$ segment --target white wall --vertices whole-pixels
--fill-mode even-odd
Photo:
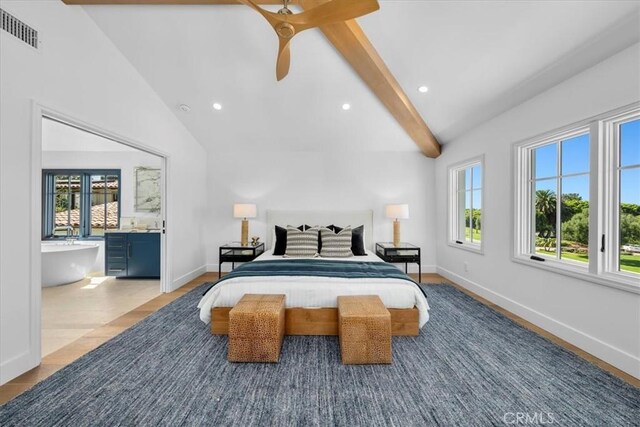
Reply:
[[[640,45],[635,45],[490,121],[462,137],[446,145],[441,156],[436,160],[437,252],[438,271],[445,276],[604,360],[636,376],[640,376],[640,295],[603,286],[512,262],[510,258],[513,237],[511,217],[513,202],[511,175],[511,147],[514,142],[540,134],[640,100]],[[449,165],[485,153],[485,168],[483,236],[485,253],[481,255],[447,246],[447,169]],[[470,270],[465,273],[463,265],[467,261]]]
[[[239,202],[257,203],[259,217],[250,221],[250,236],[256,235],[266,242],[266,209],[288,210],[351,210],[372,209],[374,213],[374,229],[372,241],[390,241],[392,237],[392,221],[384,216],[384,205],[388,203],[409,203],[410,219],[402,220],[402,240],[421,245],[423,272],[435,270],[434,189],[434,161],[418,152],[355,152],[265,151],[261,152],[225,152],[222,156],[212,152],[209,156],[208,198],[211,204],[211,218],[207,235],[208,268],[212,271],[218,270],[218,248],[222,243],[240,240],[240,220],[234,219],[232,213],[233,204]],[[232,265],[224,263],[223,270],[229,270]],[[417,272],[417,265],[412,265],[409,270]]]
[[[0,168],[0,377],[0,384],[35,366],[39,362],[40,343],[31,339],[39,328],[39,314],[36,310],[39,294],[31,284],[40,282],[39,225],[32,222],[31,213],[40,197],[37,181],[32,184],[32,104],[34,100],[46,106],[93,125],[137,141],[168,154],[168,257],[171,285],[176,287],[203,271],[205,262],[202,227],[206,208],[205,194],[206,158],[205,152],[134,68],[125,59],[80,7],[69,7],[58,1],[2,1],[2,8],[40,31],[42,46],[36,51],[5,32],[0,32]]]

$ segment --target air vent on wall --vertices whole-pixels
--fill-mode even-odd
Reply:
[[[0,8],[0,16],[1,28],[16,37],[33,47],[37,49],[38,47],[38,32],[28,25],[18,19],[4,10]]]

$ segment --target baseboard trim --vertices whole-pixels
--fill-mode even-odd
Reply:
[[[640,358],[626,352],[548,316],[459,275],[441,267],[437,267],[437,273],[468,290],[492,302],[560,338],[589,353],[640,380]]]
[[[213,272],[217,273],[218,271],[218,264],[206,264],[206,272]],[[223,265],[222,272],[230,272],[230,266],[227,266]]]
[[[207,269],[207,265],[203,265],[183,275],[176,279],[171,282],[171,288],[169,292],[172,292],[188,283],[189,282],[204,274],[208,271]]]
[[[423,265],[422,268],[422,274],[436,274],[437,272],[437,267],[434,265]],[[413,272],[411,266],[409,269],[409,273],[418,273],[418,271],[417,266]]]
[[[34,358],[31,351],[26,351],[0,364],[0,386],[10,381],[37,366],[39,361]]]

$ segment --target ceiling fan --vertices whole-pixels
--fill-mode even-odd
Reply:
[[[200,5],[243,4],[251,7],[260,13],[276,31],[280,44],[277,63],[277,77],[279,81],[288,74],[290,60],[289,43],[294,35],[306,29],[317,27],[323,32],[327,39],[345,59],[368,86],[426,156],[435,158],[441,154],[441,146],[429,128],[363,30],[353,19],[379,9],[377,0],[201,0],[61,0],[68,5],[122,4],[174,4],[179,5],[196,4]],[[260,8],[256,4],[272,4],[281,1],[285,4],[278,14]],[[298,14],[292,14],[287,5],[295,1],[305,11]]]
[[[276,65],[276,76],[278,81],[282,80],[289,72],[290,64],[290,41],[297,34],[308,29],[353,19],[370,13],[380,9],[377,0],[332,0],[294,15],[288,7],[289,0],[283,0],[283,8],[276,13],[263,9],[251,0],[237,0],[257,11],[270,23],[279,39],[279,48]]]

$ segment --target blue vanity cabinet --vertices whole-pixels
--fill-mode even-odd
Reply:
[[[118,233],[105,233],[105,264],[106,274],[110,276],[121,277],[131,277],[160,278],[160,233],[150,232],[138,232]]]
[[[107,276],[123,277],[127,277],[127,233],[105,233],[105,271]]]
[[[129,233],[128,239],[127,277],[160,277],[160,233]]]

